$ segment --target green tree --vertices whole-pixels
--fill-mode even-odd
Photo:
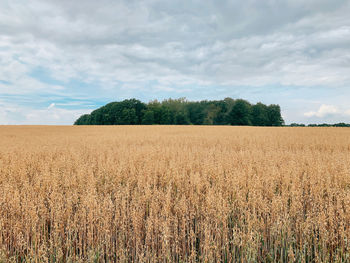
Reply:
[[[199,125],[203,124],[205,117],[205,111],[206,107],[205,102],[189,102],[186,106],[186,110],[188,117],[190,123],[195,125]]]
[[[121,124],[130,125],[134,124],[138,124],[138,118],[136,114],[136,110],[133,108],[124,108],[120,117],[121,121],[120,125]]]
[[[279,105],[278,105],[273,104],[268,106],[268,117],[269,121],[268,122],[268,126],[282,126],[284,123],[284,121],[281,115],[281,110]]]
[[[156,100],[152,100],[154,101],[150,101],[147,105],[147,110],[153,111],[153,123],[151,124],[161,124],[162,114],[162,107],[161,103]],[[144,114],[146,112],[145,110]]]
[[[189,124],[189,121],[187,117],[184,112],[177,112],[175,116],[175,124],[178,125],[182,125]]]
[[[146,110],[144,113],[142,121],[142,124],[146,125],[150,125],[155,123],[155,121],[154,112],[151,110]]]
[[[89,125],[90,123],[90,114],[84,114],[75,121],[74,125]]]
[[[244,100],[240,99],[236,100],[228,117],[229,117],[229,123],[232,125],[251,125],[251,115],[250,117],[251,111],[251,107],[250,103]]]
[[[251,115],[252,125],[257,126],[265,126],[269,125],[269,122],[268,107],[260,102],[255,105],[252,106],[252,110]]]
[[[216,111],[216,113],[213,120],[213,124],[216,125],[223,125],[227,124],[226,120],[226,116],[228,108],[227,103],[223,100],[219,100],[221,101],[215,101],[211,102],[215,105]]]
[[[201,125],[205,124],[210,125],[245,125],[268,126],[282,126],[284,122],[282,118],[279,105],[273,105],[267,106],[261,103],[252,106],[249,102],[241,99],[237,100],[226,98],[223,100],[191,102],[182,97],[178,99],[169,99],[159,102],[156,100],[151,101],[147,104],[135,99],[129,99],[118,102],[112,102],[95,110],[89,114],[83,115],[75,121],[74,125],[119,125],[128,124],[132,125],[143,124],[176,124],[181,125],[190,124]]]
[[[221,109],[221,108],[217,106],[214,104],[209,104],[206,109],[206,117],[203,123],[204,124],[209,125],[213,125],[217,116]]]

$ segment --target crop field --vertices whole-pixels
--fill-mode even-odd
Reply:
[[[0,262],[332,262],[350,262],[350,128],[277,128],[213,126],[4,126],[0,128]]]

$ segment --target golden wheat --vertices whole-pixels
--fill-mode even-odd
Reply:
[[[34,127],[5,127],[0,127],[0,261],[67,262],[292,262],[310,262],[349,261],[350,218],[350,128],[263,128],[241,127],[185,126]]]

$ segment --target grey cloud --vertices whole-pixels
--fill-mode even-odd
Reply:
[[[196,86],[199,92],[205,92],[205,87],[212,86],[228,90],[238,86],[255,87],[275,84],[291,86],[306,86],[310,87],[325,86],[333,89],[350,87],[350,2],[346,0],[302,0],[200,1],[196,0],[164,1],[153,0],[139,1],[86,0],[82,1],[54,0],[34,0],[29,2],[21,0],[11,0],[0,3],[0,79],[14,84],[10,86],[0,82],[0,92],[22,93],[48,89],[54,92],[59,92],[55,86],[43,83],[29,75],[37,67],[45,68],[54,79],[67,83],[72,79],[88,83],[97,83],[106,89],[113,89],[119,83],[124,83],[124,87],[136,86],[141,88],[144,83],[155,82],[154,90],[187,90],[189,85]]]

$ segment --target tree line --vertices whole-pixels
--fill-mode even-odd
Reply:
[[[136,99],[128,99],[118,102],[111,102],[93,111],[89,114],[83,115],[75,121],[74,125],[149,125],[153,124],[168,125],[187,125],[191,124],[196,125],[241,125],[264,126],[281,126],[285,124],[281,114],[280,106],[275,104],[267,105],[262,103],[252,104],[245,100],[239,99],[226,98],[222,100],[217,100],[189,101],[184,98],[178,99],[167,99],[160,102],[156,100],[151,101],[148,103],[144,103]]]
[[[350,127],[350,124],[345,123],[341,122],[343,123],[327,124],[328,123],[317,124],[309,124],[307,125],[299,123],[292,123],[289,125],[287,126],[294,127]]]

